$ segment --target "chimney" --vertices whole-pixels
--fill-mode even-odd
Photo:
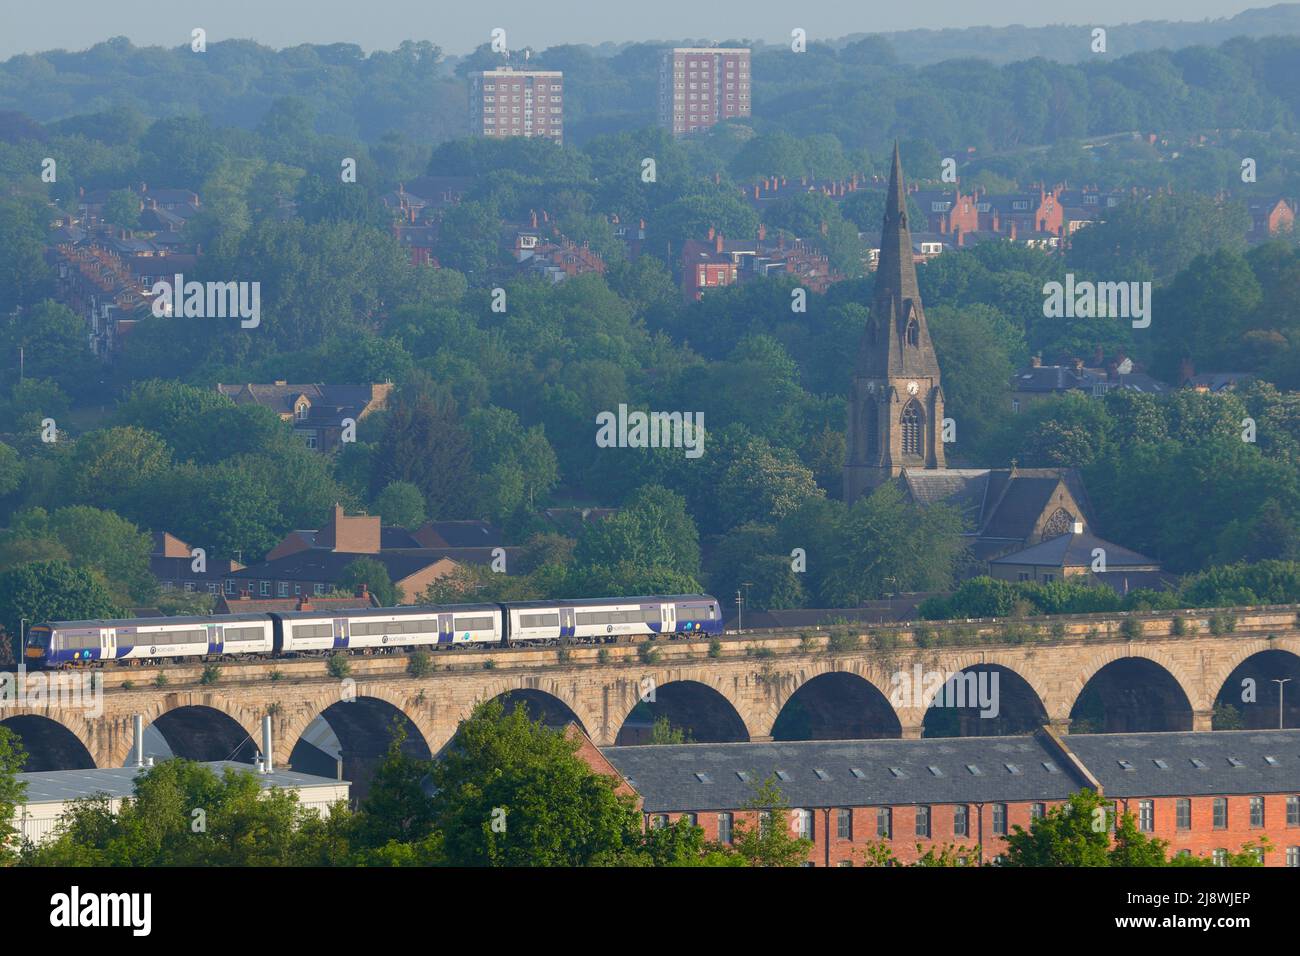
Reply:
[[[314,609],[306,595],[301,595],[298,599],[296,609],[298,611],[310,611]]]
[[[530,224],[531,228],[536,229],[538,224],[538,222],[536,210],[530,210]]]
[[[1186,385],[1194,376],[1194,365],[1189,357],[1185,357],[1180,361],[1179,378],[1179,385]]]
[[[1041,354],[1037,354],[1030,357],[1030,366],[1036,368],[1041,367],[1042,361]]]
[[[719,232],[716,236],[715,246],[717,254],[721,254],[723,251],[724,240],[723,235]]]
[[[356,597],[369,599],[368,585],[363,582],[358,587],[356,591]]]
[[[761,223],[758,225],[757,237],[760,242],[764,241],[766,236],[766,231],[765,224]]]
[[[710,226],[708,233],[708,239],[712,242],[715,238],[716,232],[715,227]]]
[[[1071,367],[1077,372],[1081,371],[1083,367],[1083,359],[1076,357],[1071,359]]]

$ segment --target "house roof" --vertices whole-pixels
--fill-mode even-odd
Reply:
[[[990,564],[1009,565],[1031,565],[1061,567],[1089,567],[1094,559],[1093,554],[1096,549],[1104,549],[1106,566],[1110,571],[1128,567],[1143,567],[1158,568],[1158,561],[1084,531],[1079,533],[1067,532],[1027,548],[992,560]]]
[[[917,740],[875,740],[625,746],[601,748],[601,752],[642,796],[646,813],[744,808],[767,777],[773,777],[790,807],[850,807],[854,806],[1063,800],[1085,784],[1040,736],[944,738]]]
[[[305,397],[310,404],[309,422],[317,419],[326,420],[335,425],[345,416],[357,417],[374,400],[374,388],[370,385],[267,383],[220,384],[216,385],[219,392],[240,404],[253,403],[266,407],[283,416],[292,416],[299,397]]]
[[[22,802],[26,805],[68,802],[102,793],[114,799],[133,797],[136,777],[148,768],[131,766],[120,768],[99,768],[22,773],[15,775],[19,781],[26,784],[25,796]],[[347,785],[345,781],[310,775],[287,769],[279,769],[266,773],[256,773],[253,765],[234,761],[213,761],[202,764],[220,776],[226,770],[253,773],[262,788],[300,789],[310,787]]]
[[[1300,730],[1245,730],[1235,731],[1076,735],[1066,736],[1065,741],[1101,783],[1107,796],[1118,797],[1176,795],[1183,796],[1275,793],[1300,791]]]
[[[374,559],[385,567],[391,581],[397,582],[448,557],[447,549],[439,550],[418,549],[370,553],[335,552],[322,549],[307,549],[249,567],[228,576],[237,580],[279,580],[321,582],[334,582],[340,579],[348,566],[359,559]]]
[[[1058,469],[974,469],[903,469],[900,479],[909,497],[919,504],[949,503],[959,509],[970,533],[981,537],[1023,541],[1030,535],[1058,485],[1063,482],[1089,522],[1091,510],[1081,478],[1075,468]]]

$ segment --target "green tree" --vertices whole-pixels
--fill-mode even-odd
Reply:
[[[119,607],[114,604],[106,588],[89,570],[71,567],[67,562],[54,560],[28,563],[0,572],[0,625],[10,637],[15,660],[21,659],[19,643],[22,620],[29,625],[49,621],[113,618],[121,615]]]
[[[742,809],[754,812],[758,819],[755,824],[742,819],[736,822],[733,833],[733,844],[736,852],[753,867],[794,867],[804,865],[813,846],[811,840],[794,835],[789,807],[774,778],[768,777],[756,789],[754,795]]]
[[[374,509],[380,516],[384,526],[394,526],[414,531],[425,522],[425,506],[423,494],[417,486],[409,482],[395,481],[386,485],[374,499],[373,503]]]
[[[26,784],[17,779],[17,774],[21,772],[26,762],[27,755],[18,736],[7,728],[0,726],[0,865],[6,865],[13,856],[12,838],[16,831],[12,824],[16,807],[21,804],[25,795]]]
[[[393,583],[385,565],[374,558],[362,557],[350,562],[342,571],[337,582],[339,589],[352,594],[363,585],[377,597],[382,606],[391,607],[400,604],[404,598],[401,588]]]

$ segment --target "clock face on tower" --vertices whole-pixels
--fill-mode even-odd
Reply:
[[[919,384],[915,381],[910,381],[906,386],[908,394],[915,396],[919,390]]]

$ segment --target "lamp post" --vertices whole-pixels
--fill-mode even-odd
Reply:
[[[1285,683],[1290,682],[1292,678],[1286,678],[1282,679],[1273,679],[1273,682],[1279,685],[1279,729],[1284,729],[1284,687]]]
[[[743,633],[743,616],[742,597],[741,590],[736,590],[736,597],[735,599],[738,610],[738,625],[737,632],[738,634]]]

